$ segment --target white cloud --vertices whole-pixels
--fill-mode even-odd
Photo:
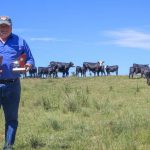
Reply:
[[[32,41],[39,41],[52,42],[71,42],[71,40],[67,39],[59,39],[48,37],[34,37],[29,39]]]
[[[49,30],[45,29],[39,29],[25,28],[13,28],[13,32],[23,33],[24,32],[47,32]]]
[[[14,28],[13,31],[14,32],[20,33],[29,31],[29,29],[23,28]]]
[[[34,38],[30,38],[31,41],[46,41],[47,42],[52,41],[56,41],[56,39],[55,38],[43,37],[38,37]]]
[[[20,34],[29,33],[30,36],[32,33],[32,36],[38,33],[39,34],[40,32],[40,35],[46,34],[45,33],[45,31],[47,35],[48,33],[48,29],[38,29],[24,28],[15,28],[14,27],[13,32],[16,33]],[[44,37],[38,35],[38,37],[32,37],[22,36],[25,37],[31,41],[35,41],[50,42],[70,42],[73,40],[67,39],[63,38],[65,39],[60,39],[52,37],[44,36]]]
[[[132,30],[126,29],[126,30],[110,31],[105,32],[106,35],[114,39],[112,39],[112,40],[107,43],[109,43],[114,44],[120,46],[126,47],[139,48],[146,49],[150,49],[150,34],[134,30]]]

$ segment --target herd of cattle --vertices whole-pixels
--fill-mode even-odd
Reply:
[[[99,76],[101,73],[101,76],[110,75],[111,72],[114,72],[116,75],[117,77],[119,67],[118,65],[108,66],[109,65],[105,66],[104,63],[104,61],[92,62],[83,62],[83,65],[81,66],[75,66],[73,62],[66,63],[62,62],[51,61],[47,67],[35,67],[29,70],[29,75],[30,77],[46,78],[50,77],[51,78],[57,78],[59,72],[62,73],[62,77],[68,77],[69,75],[69,70],[71,67],[75,67],[75,70],[74,75],[78,77],[80,76],[82,77],[86,77],[87,71],[93,72],[94,76]],[[147,80],[147,84],[150,85],[150,70],[149,65],[137,64],[132,64],[134,65],[130,67],[129,72],[129,78],[133,78],[135,74],[141,74],[141,77],[145,77]],[[25,77],[27,76],[25,75],[24,75]]]
[[[83,66],[75,66],[73,62],[66,63],[62,62],[59,62],[51,61],[48,66],[49,67],[35,67],[29,70],[29,76],[32,77],[46,78],[50,77],[52,78],[56,78],[58,77],[58,73],[62,73],[62,77],[68,77],[69,75],[69,69],[72,67],[76,68],[75,69],[75,74],[78,78],[79,76],[83,77],[87,77],[86,76],[87,71],[89,71],[93,73],[95,77],[96,75],[99,76],[100,72],[102,77],[102,75],[109,75],[110,75],[110,72],[116,72],[116,75],[118,75],[118,65],[110,66],[105,66],[103,65],[104,61],[100,61],[95,63],[91,62],[83,62]]]

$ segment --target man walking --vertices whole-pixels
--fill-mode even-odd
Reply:
[[[21,55],[23,53],[27,54],[26,55],[26,62],[24,68],[25,66],[26,71],[27,71],[32,67],[34,66],[34,59],[28,46],[25,40],[19,37],[19,36],[12,33],[12,22],[10,17],[6,16],[0,16],[0,107],[2,106],[4,112],[5,122],[5,143],[3,149],[4,150],[12,150],[14,142],[15,142],[15,138],[18,125],[18,112],[20,97],[21,92],[20,79],[20,73],[15,71],[14,73],[13,68],[13,62],[18,59]]]

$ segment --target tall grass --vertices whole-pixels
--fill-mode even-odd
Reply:
[[[126,76],[110,76],[108,77],[96,77],[78,78],[74,77],[58,79],[22,79],[22,93],[19,114],[19,125],[17,133],[15,148],[18,150],[30,150],[34,149],[45,150],[58,150],[62,149],[69,150],[150,150],[150,144],[150,88],[146,83],[145,79],[130,79]],[[0,145],[1,147],[4,140],[4,119],[1,109],[0,111],[0,115],[2,119],[0,119]]]

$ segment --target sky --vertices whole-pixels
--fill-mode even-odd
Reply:
[[[146,64],[150,64],[150,8],[149,10],[150,0],[10,0],[4,1],[0,0],[0,15],[6,15],[12,17],[13,27],[13,32],[26,40],[30,48],[35,59],[36,67],[48,66],[50,61],[73,62],[77,66],[82,66],[83,62],[96,62],[100,60],[104,61],[106,65],[119,65],[119,75],[128,75],[130,66],[134,63]],[[75,68],[71,68],[71,72],[75,71]]]

